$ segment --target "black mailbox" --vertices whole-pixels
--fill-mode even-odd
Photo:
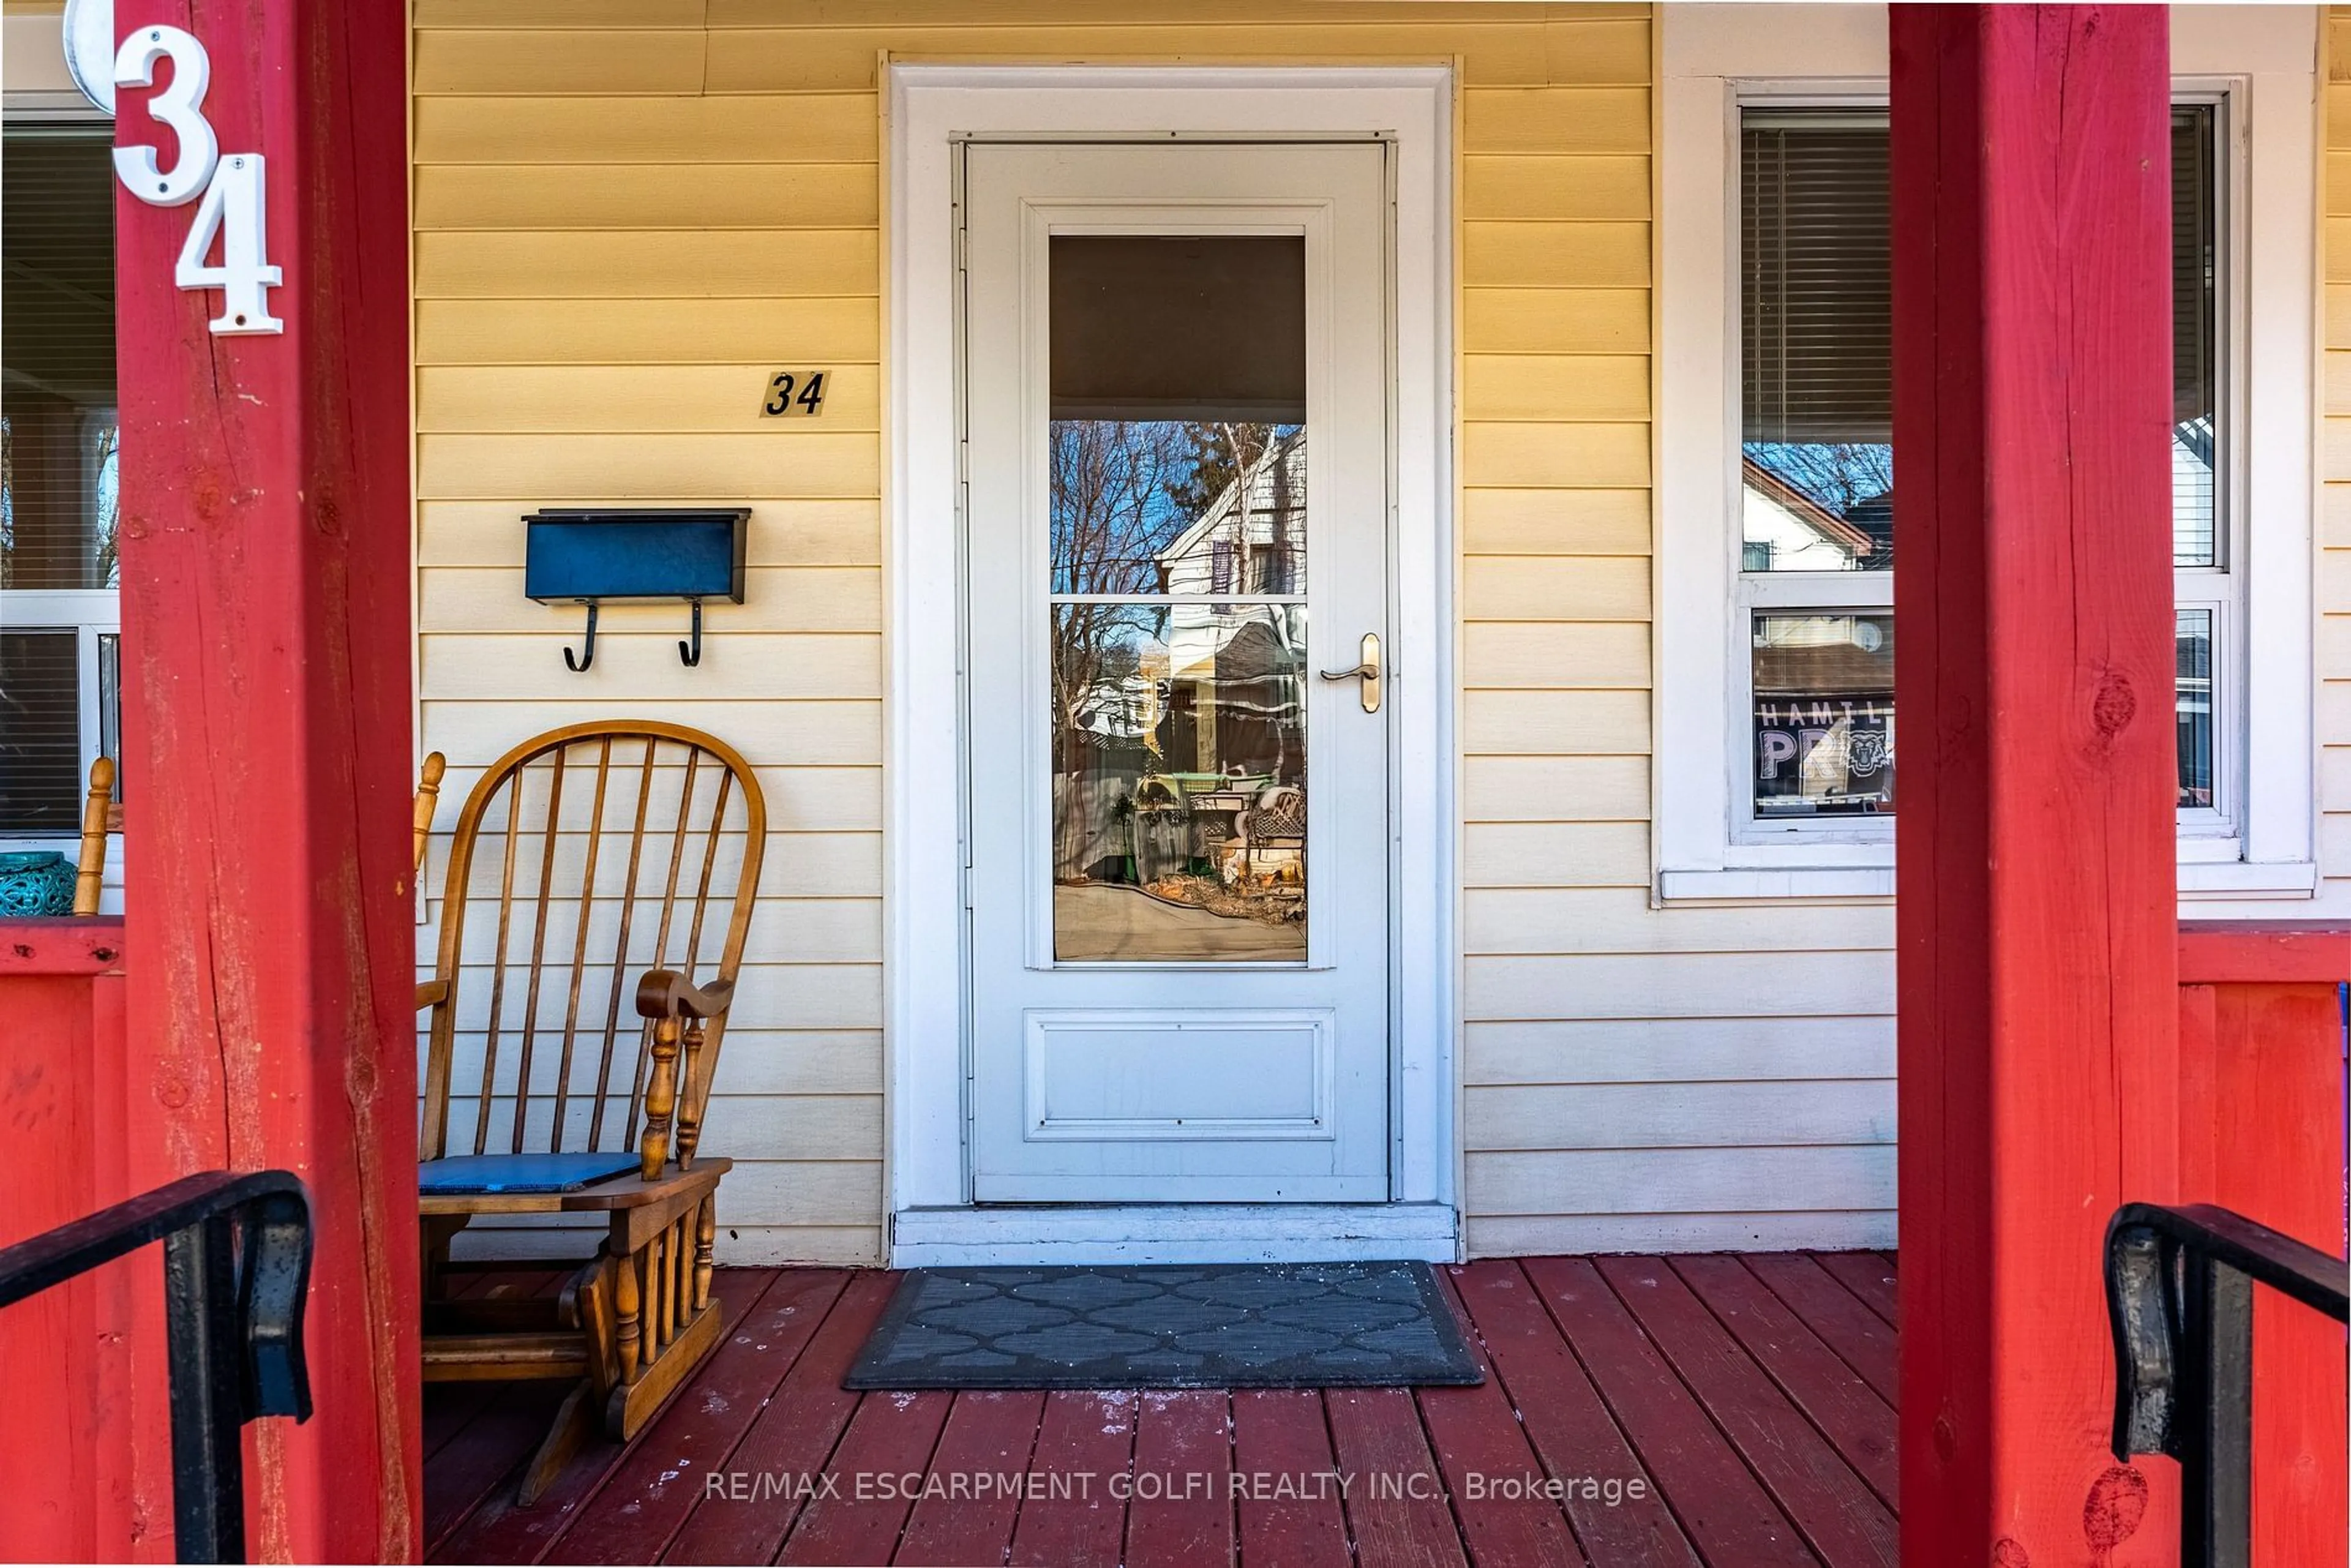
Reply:
[[[586,645],[579,657],[565,649],[566,666],[581,673],[592,664],[599,606],[603,602],[649,602],[680,599],[692,606],[692,641],[680,643],[681,659],[689,666],[699,664],[703,601],[712,599],[743,602],[747,507],[726,508],[588,508],[544,510],[527,515],[526,596],[541,603],[582,603],[588,608]]]

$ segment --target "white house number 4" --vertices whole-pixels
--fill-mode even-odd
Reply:
[[[173,164],[165,170],[152,146],[118,146],[112,153],[118,175],[133,195],[159,207],[199,204],[175,267],[175,285],[183,289],[221,289],[224,309],[209,325],[215,335],[282,334],[284,322],[269,314],[268,289],[282,285],[282,269],[267,263],[266,253],[266,163],[260,153],[220,154],[217,136],[201,109],[209,80],[209,57],[198,38],[176,26],[152,26],[140,29],[123,43],[114,61],[115,86],[152,88],[159,61],[172,62],[171,83],[149,100],[149,115],[172,133],[178,148]],[[218,244],[219,265],[207,260]]]

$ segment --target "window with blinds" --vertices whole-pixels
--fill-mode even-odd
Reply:
[[[110,131],[102,124],[9,124],[0,135],[0,834],[75,831],[87,760],[110,743],[119,720],[113,682],[119,444],[116,386]]]
[[[1753,749],[1748,797],[1753,822],[1883,814],[1895,809],[1888,580],[1894,563],[1889,130],[1883,110],[1771,107],[1742,112],[1738,165],[1741,547]],[[2224,785],[2216,748],[2229,697],[2220,678],[2237,588],[2228,570],[2222,375],[2223,175],[2219,104],[2178,105],[2172,118],[2174,404],[2172,537],[2179,613],[2179,803],[2183,810],[2218,810]]]
[[[1883,570],[1892,569],[1891,287],[1887,120],[1883,111],[1749,112],[1742,124],[1740,155],[1740,319],[1744,558],[1750,570]]]

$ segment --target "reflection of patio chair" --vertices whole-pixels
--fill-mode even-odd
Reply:
[[[1259,792],[1251,806],[1240,814],[1236,828],[1243,841],[1243,881],[1253,878],[1257,855],[1265,849],[1292,850],[1301,861],[1306,824],[1304,791],[1300,787],[1284,785],[1269,788]]]

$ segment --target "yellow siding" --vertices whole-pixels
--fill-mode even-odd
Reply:
[[[879,58],[1458,63],[1460,73],[1460,599],[1466,1194],[1473,1250],[1556,1249],[1644,1230],[1668,1245],[1680,1215],[1744,1215],[1761,1240],[1810,1238],[1800,1211],[1890,1209],[1891,1103],[1886,912],[1650,909],[1652,28],[1646,6],[1139,0],[1114,24],[1078,0],[417,0],[414,236],[423,733],[465,771],[528,730],[593,713],[657,709],[727,735],[761,766],[779,833],[706,1146],[741,1160],[721,1197],[736,1255],[874,1261],[882,1251],[880,421]],[[684,673],[669,652],[674,613],[613,610],[594,673],[570,676],[557,656],[577,617],[521,601],[519,503],[750,497],[756,507],[749,603],[714,614],[705,668]],[[787,427],[755,415],[761,370],[827,364],[839,375],[822,420]]]
[[[2322,878],[2319,913],[2335,913],[2325,905],[2351,906],[2351,7],[2332,9],[2325,29],[2323,203],[2324,288],[2322,425],[2320,435],[2319,559],[2314,593],[2321,614],[2315,653],[2320,677],[2314,725],[2320,753],[2318,854]]]

